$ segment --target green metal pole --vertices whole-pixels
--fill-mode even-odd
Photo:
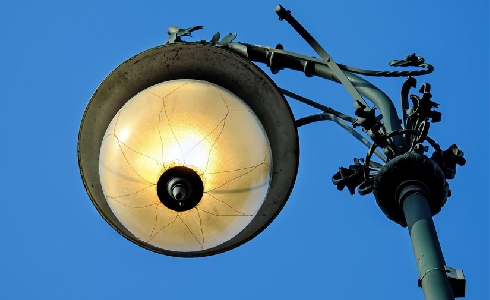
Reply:
[[[454,295],[446,274],[445,268],[445,263],[440,244],[438,239],[428,202],[426,190],[421,182],[420,184],[412,184],[405,187],[400,194],[400,200],[403,205],[403,209],[408,227],[414,253],[419,273],[419,285],[422,289],[426,300],[455,300]]]

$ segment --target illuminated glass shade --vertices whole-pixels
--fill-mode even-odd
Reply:
[[[112,119],[102,140],[99,161],[99,173],[103,192],[110,208],[119,221],[139,240],[159,248],[172,251],[198,251],[212,248],[233,238],[250,223],[266,198],[271,179],[272,157],[269,142],[260,121],[246,104],[232,93],[218,86],[205,81],[180,79],[160,83],[143,90],[126,103]],[[157,185],[161,175],[178,166],[187,167],[200,177],[204,191],[197,205],[184,211],[177,211],[167,207],[157,194]]]
[[[125,238],[146,249],[162,254],[183,257],[209,256],[230,250],[251,240],[266,228],[279,214],[291,193],[297,173],[299,149],[297,131],[289,105],[272,80],[259,68],[245,58],[223,48],[199,43],[176,43],[148,49],[123,62],[102,81],[88,103],[82,118],[78,138],[78,162],[83,183],[93,205],[108,224]],[[181,198],[181,179],[187,180],[194,189],[188,198]],[[184,91],[192,96],[183,100]],[[175,182],[173,176],[182,177]],[[173,196],[169,198],[169,185]]]

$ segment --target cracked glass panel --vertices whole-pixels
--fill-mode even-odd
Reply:
[[[268,139],[258,118],[244,102],[229,91],[208,82],[193,80],[174,80],[155,85],[140,92],[125,104],[115,116],[108,127],[102,142],[99,160],[100,179],[104,194],[112,211],[125,227],[141,241],[163,249],[175,251],[198,251],[212,248],[234,237],[251,222],[265,199],[271,179],[272,158]],[[200,176],[204,186],[203,196],[196,207],[179,213],[164,206],[157,195],[157,182],[164,171],[176,166],[184,166],[192,169]]]

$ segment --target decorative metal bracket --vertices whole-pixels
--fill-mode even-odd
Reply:
[[[441,121],[441,113],[433,110],[439,105],[431,100],[430,84],[424,82],[419,91],[422,96],[409,95],[409,90],[417,85],[414,77],[432,73],[435,67],[425,62],[424,58],[415,54],[408,55],[404,59],[391,61],[389,65],[395,67],[419,67],[423,70],[395,71],[380,71],[366,70],[336,63],[332,58],[296,19],[292,16],[290,11],[279,5],[275,8],[280,20],[286,20],[295,30],[313,49],[322,59],[307,56],[284,50],[281,43],[272,48],[264,46],[235,42],[236,33],[226,35],[220,41],[220,33],[216,32],[209,41],[201,40],[200,43],[226,48],[252,61],[265,63],[274,75],[285,68],[302,72],[307,76],[318,76],[343,84],[354,100],[355,118],[284,89],[280,89],[284,95],[318,109],[323,112],[298,119],[295,126],[300,127],[314,122],[329,120],[338,124],[366,146],[369,150],[365,159],[355,159],[355,164],[346,168],[342,168],[331,178],[340,191],[346,186],[352,194],[356,186],[359,193],[363,195],[371,193],[373,179],[380,167],[373,168],[372,154],[376,154],[384,163],[407,152],[424,153],[428,151],[428,147],[422,144],[427,141],[434,149],[432,158],[444,171],[448,179],[454,178],[456,171],[456,165],[464,165],[463,152],[454,145],[444,151],[428,135],[430,124]],[[400,119],[389,97],[367,81],[353,74],[381,77],[407,77],[400,94],[402,114]],[[200,30],[203,26],[196,26],[184,29],[172,25],[168,31],[169,37],[165,44],[184,42],[181,38],[190,36],[193,31]],[[354,129],[359,126],[372,141],[372,143]],[[375,107],[369,107],[364,98],[374,103]],[[408,99],[413,102],[410,109]],[[377,108],[381,113],[376,116]],[[378,147],[384,150],[379,152]]]

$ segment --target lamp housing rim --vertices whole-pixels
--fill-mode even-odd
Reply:
[[[135,55],[118,66],[102,81],[92,96],[84,112],[80,125],[77,148],[80,173],[86,190],[94,206],[107,223],[128,240],[146,249],[169,256],[192,257],[208,256],[228,251],[245,243],[259,234],[275,219],[284,206],[293,188],[299,165],[299,145],[298,134],[291,108],[279,89],[266,73],[247,59],[229,50],[211,45],[199,43],[176,43],[152,48]],[[139,92],[156,84],[176,79],[188,79],[203,80],[220,86],[232,92],[249,106],[259,119],[268,137],[273,158],[270,187],[265,200],[252,221],[236,236],[219,245],[205,250],[188,252],[166,250],[144,242],[137,238],[119,221],[110,208],[103,193],[99,177],[99,157],[102,140],[107,127],[120,108]]]

